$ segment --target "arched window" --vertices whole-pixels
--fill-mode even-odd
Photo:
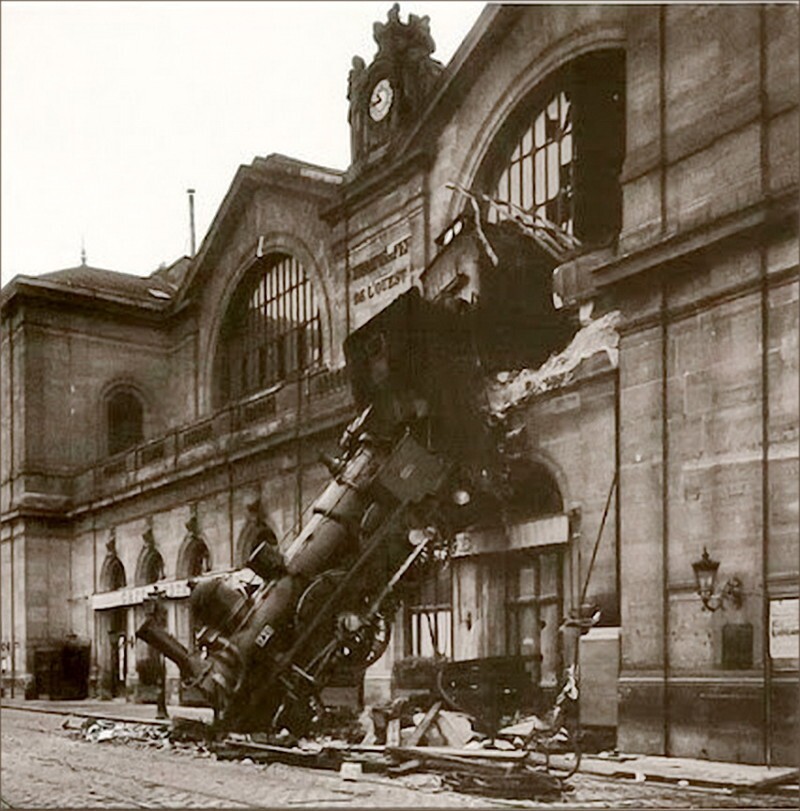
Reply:
[[[482,168],[478,184],[483,192],[506,207],[491,207],[487,214],[491,222],[514,217],[517,209],[531,215],[546,219],[589,245],[606,241],[618,233],[621,223],[621,197],[618,179],[624,155],[624,54],[617,50],[596,52],[577,59],[532,94],[506,122],[486,163]]]
[[[150,548],[145,551],[140,563],[137,575],[137,585],[146,585],[155,583],[164,576],[164,563],[161,555],[155,548]]]
[[[120,390],[111,394],[107,400],[106,407],[107,440],[108,452],[111,455],[121,452],[139,443],[143,438],[143,408],[141,402],[137,396],[128,390]]]
[[[322,338],[319,309],[312,285],[301,263],[293,257],[285,254],[272,254],[258,260],[248,274],[241,288],[234,297],[222,327],[222,344],[217,366],[222,401],[236,399],[259,391],[316,365],[322,358]]]
[[[181,556],[181,564],[179,569],[180,575],[189,579],[195,578],[207,573],[211,570],[210,552],[205,542],[199,537],[193,537],[188,542]]]
[[[101,580],[103,591],[113,591],[122,588],[126,586],[126,576],[124,566],[118,557],[109,555],[104,563]]]

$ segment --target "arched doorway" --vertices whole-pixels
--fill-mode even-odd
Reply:
[[[121,606],[102,611],[100,635],[98,642],[101,686],[101,695],[113,698],[125,695],[128,670],[128,648],[127,623],[128,613],[126,608]],[[128,585],[124,566],[117,556],[112,539],[109,543],[108,552],[101,571],[101,592],[114,592]]]

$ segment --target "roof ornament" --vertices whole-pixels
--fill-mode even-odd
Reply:
[[[81,242],[81,266],[86,268],[87,264],[87,256],[86,252],[85,247],[84,237],[82,235]]]
[[[386,23],[376,22],[373,26],[373,37],[378,47],[376,58],[385,57],[396,58],[404,56],[407,52],[412,51],[416,59],[427,57],[435,51],[435,44],[430,32],[430,19],[427,15],[420,17],[414,14],[409,15],[408,23],[402,23],[399,16],[400,10],[400,3],[395,3],[388,13]]]

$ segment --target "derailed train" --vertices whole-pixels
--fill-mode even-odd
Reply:
[[[203,581],[193,589],[189,603],[195,622],[203,625],[198,640],[206,655],[192,654],[153,619],[146,621],[136,634],[178,665],[184,683],[198,688],[213,708],[220,729],[250,731],[287,728],[301,733],[321,711],[320,689],[338,672],[360,672],[384,653],[393,615],[409,573],[442,560],[455,533],[474,522],[479,514],[499,508],[510,483],[493,428],[482,407],[483,384],[498,345],[496,326],[507,336],[514,326],[501,316],[494,321],[486,309],[454,307],[426,300],[413,288],[345,340],[345,351],[354,398],[361,412],[341,437],[339,458],[325,460],[332,479],[312,508],[312,518],[282,554],[266,541],[254,550],[247,564],[264,582],[249,594],[217,581]],[[520,357],[542,359],[571,331],[565,315],[552,309],[549,263],[527,259],[521,278],[532,309],[525,310]],[[518,262],[527,258],[513,249]],[[538,331],[531,342],[530,325]]]

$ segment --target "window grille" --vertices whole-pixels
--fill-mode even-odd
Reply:
[[[573,162],[575,150],[572,123],[572,100],[567,92],[561,91],[553,95],[547,103],[534,111],[530,124],[515,146],[508,163],[501,173],[492,196],[496,201],[507,203],[558,225],[567,233],[572,234],[574,229],[573,185]],[[489,212],[489,220],[496,223],[501,217],[500,212],[493,206]],[[509,217],[514,215],[509,207]]]
[[[609,49],[586,54],[567,65],[542,87],[538,88],[511,114],[501,130],[476,183],[480,191],[500,204],[488,207],[487,218],[494,223],[524,214],[545,219],[585,244],[601,244],[615,238],[621,227],[621,192],[619,178],[625,153],[625,55],[621,50]]]
[[[227,322],[227,395],[230,400],[260,391],[318,364],[322,356],[322,336],[319,310],[312,285],[299,261],[288,255],[274,255],[260,260],[249,283],[232,309]]]
[[[418,584],[407,601],[407,630],[406,653],[411,656],[420,657],[443,656],[448,659],[452,657],[451,639],[452,635],[452,590],[450,569],[441,569],[430,574]]]

